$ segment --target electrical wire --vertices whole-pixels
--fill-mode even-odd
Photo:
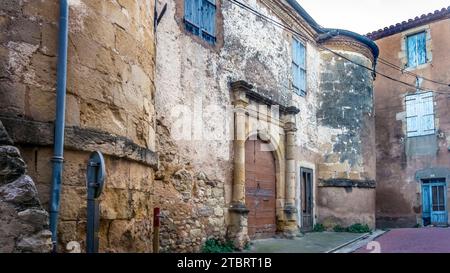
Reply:
[[[420,78],[424,80],[425,81],[431,82],[436,84],[441,85],[448,87],[450,87],[450,84],[434,80],[420,75],[407,70],[405,68],[401,68],[401,67],[380,57],[378,58],[379,62],[394,69],[399,71],[403,74],[406,74],[416,78]]]

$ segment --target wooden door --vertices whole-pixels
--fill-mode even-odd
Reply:
[[[302,232],[311,232],[313,229],[314,216],[313,211],[314,211],[313,202],[313,170],[301,168],[300,172],[301,176],[300,186],[300,190],[301,210]]]
[[[275,161],[272,152],[268,151],[263,151],[263,142],[259,140],[254,141],[250,140],[246,142],[246,205],[249,210],[248,219],[248,232],[251,239],[271,238],[276,232],[276,184]]]
[[[447,194],[447,187],[445,179],[433,179],[431,180],[424,180],[422,186],[422,207],[423,221],[425,226],[429,225],[442,226],[448,226]]]

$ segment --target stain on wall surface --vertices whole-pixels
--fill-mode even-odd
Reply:
[[[333,153],[339,154],[341,164],[347,161],[353,166],[360,164],[363,147],[362,133],[366,126],[365,122],[368,118],[373,115],[373,98],[372,75],[370,71],[344,60],[341,58],[332,54],[323,53],[322,56],[321,89],[319,107],[317,114],[319,122],[323,126],[344,131],[345,133],[336,135],[333,146]],[[349,56],[354,62],[371,66],[367,59],[361,56]]]

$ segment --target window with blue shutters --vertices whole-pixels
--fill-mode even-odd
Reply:
[[[431,135],[435,133],[435,120],[434,107],[433,92],[426,92],[428,93],[423,93],[412,95],[406,97],[407,131],[407,137],[413,137]]]
[[[407,66],[412,68],[418,66],[427,62],[427,58],[426,37],[426,32],[420,32],[422,33],[415,34],[407,37],[407,46],[408,62]]]
[[[185,18],[184,18],[186,29],[190,32],[202,38],[208,42],[214,44],[216,40],[216,5],[215,0],[185,0]]]
[[[297,40],[293,38],[292,49],[292,62],[293,84],[294,92],[301,96],[306,96],[306,49],[304,44]]]

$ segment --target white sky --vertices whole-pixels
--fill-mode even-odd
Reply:
[[[315,19],[317,23],[324,27],[335,28],[341,28],[364,34],[407,20],[414,17],[450,6],[450,0],[297,0],[304,9]]]

